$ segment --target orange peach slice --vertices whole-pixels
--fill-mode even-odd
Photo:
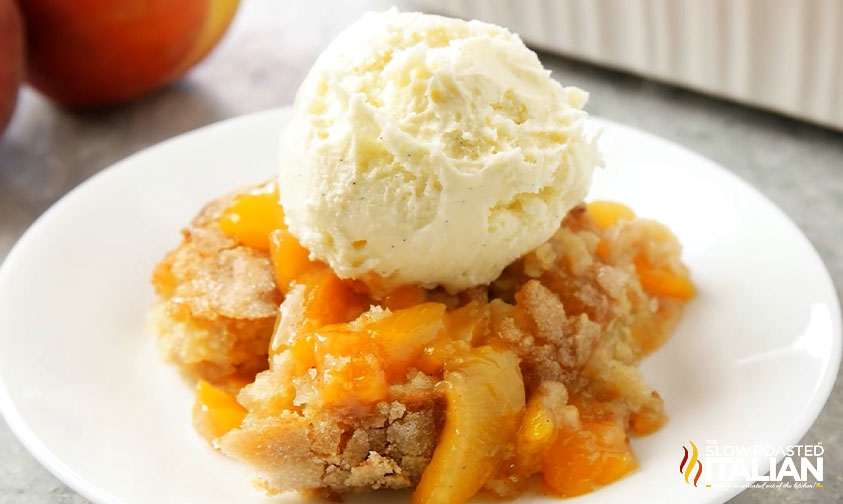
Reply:
[[[194,427],[201,436],[209,442],[225,434],[232,429],[238,427],[246,415],[246,409],[241,406],[233,396],[203,380],[199,380],[196,387],[193,414]]]
[[[622,220],[631,220],[635,218],[635,213],[627,206],[618,202],[608,201],[594,201],[587,204],[587,211],[593,222],[599,229],[606,229],[615,225]]]
[[[239,195],[231,205],[224,210],[219,220],[219,224],[222,231],[242,244],[259,250],[268,251],[270,246],[269,235],[272,231],[285,227],[283,210],[279,202],[278,189],[276,183],[268,183],[245,194]]]
[[[477,492],[495,472],[506,449],[513,443],[525,405],[525,392],[518,359],[511,351],[482,346],[471,350],[459,357],[449,360],[444,375],[447,404],[445,425],[430,463],[424,472],[413,496],[412,504],[459,504],[465,502]]]
[[[583,421],[581,429],[563,429],[544,456],[543,465],[544,481],[552,492],[561,496],[570,497],[590,492],[599,486],[605,485],[622,477],[637,467],[636,463],[623,428],[614,421]]]

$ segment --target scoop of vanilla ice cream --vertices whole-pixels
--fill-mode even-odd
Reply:
[[[294,115],[283,134],[279,185],[288,227],[315,258],[326,261],[341,278],[377,278],[383,287],[403,284],[440,285],[454,291],[493,281],[509,263],[543,243],[555,232],[565,214],[585,197],[594,167],[601,162],[593,141],[586,139],[582,131],[586,92],[558,84],[518,36],[496,25],[414,13],[369,13],[341,33],[318,58],[296,95]]]

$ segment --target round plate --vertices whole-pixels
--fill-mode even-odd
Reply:
[[[269,500],[252,487],[246,468],[212,451],[191,429],[192,390],[174,368],[160,361],[144,319],[154,296],[148,280],[154,264],[179,241],[179,231],[205,202],[241,186],[262,181],[274,175],[278,134],[290,111],[283,109],[233,119],[177,137],[124,160],[80,185],[42,216],[21,239],[0,269],[0,410],[23,444],[56,476],[95,503],[217,503],[298,502],[295,494]],[[627,501],[700,502],[724,501],[739,489],[688,485],[677,471],[687,441],[702,445],[708,440],[737,445],[779,445],[797,442],[812,424],[830,392],[839,365],[841,346],[839,305],[825,267],[805,237],[778,209],[745,183],[708,160],[656,137],[607,121],[593,121],[603,132],[601,139],[607,168],[597,173],[590,197],[622,200],[643,216],[664,221],[679,237],[699,292],[671,340],[642,365],[646,378],[663,397],[671,420],[657,433],[632,441],[640,466],[626,478],[575,500],[588,503]],[[407,502],[407,492],[378,494],[378,501]],[[517,502],[556,502],[535,493]]]

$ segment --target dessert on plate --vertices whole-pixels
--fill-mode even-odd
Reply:
[[[248,464],[266,494],[294,491],[332,497],[363,490],[413,488],[413,503],[460,503],[479,493],[511,498],[520,494],[538,477],[549,494],[576,496],[621,478],[637,467],[627,437],[652,433],[666,421],[663,402],[637,369],[638,362],[667,339],[694,291],[675,236],[659,223],[639,218],[623,204],[605,201],[584,202],[594,168],[601,164],[595,141],[584,133],[586,93],[556,83],[518,36],[492,24],[393,11],[368,14],[340,34],[319,57],[298,92],[292,118],[282,134],[278,177],[233,192],[209,203],[184,230],[181,244],[156,266],[152,280],[159,298],[151,313],[163,355],[197,380],[194,424],[198,432],[224,454]]]

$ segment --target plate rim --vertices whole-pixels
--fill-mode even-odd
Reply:
[[[811,428],[827,402],[835,385],[843,354],[843,336],[840,300],[828,268],[813,243],[786,213],[758,189],[727,168],[685,146],[636,127],[589,114],[589,122],[599,130],[608,125],[611,129],[642,136],[660,147],[677,150],[735,183],[743,190],[750,192],[794,232],[794,238],[803,241],[812,259],[820,265],[823,276],[821,288],[829,294],[832,339],[829,367],[821,379],[804,416],[784,436],[791,444],[800,441]],[[10,271],[14,269],[36,230],[66,205],[75,200],[84,197],[87,190],[104,179],[117,176],[124,171],[133,169],[135,159],[154,150],[165,149],[171,144],[221,128],[234,127],[238,124],[262,120],[291,113],[291,106],[283,106],[220,120],[177,135],[139,150],[104,168],[75,186],[55,202],[36,219],[17,240],[0,265],[0,292],[4,289]],[[123,504],[123,501],[94,484],[66,464],[45,445],[29,426],[12,399],[2,375],[0,373],[0,412],[15,437],[42,466],[63,483],[85,498],[97,504]],[[740,493],[743,489],[724,488],[723,492],[712,496],[712,502],[723,502]]]
[[[184,132],[138,150],[104,168],[75,186],[57,200],[31,223],[14,244],[0,264],[0,292],[4,289],[6,278],[19,260],[18,256],[25,250],[35,231],[55,213],[60,212],[62,207],[83,196],[87,188],[106,178],[117,176],[122,172],[131,169],[136,158],[147,154],[151,150],[164,149],[169,145],[195,136],[202,135],[211,130],[291,112],[291,106],[283,106],[224,119]],[[88,500],[96,504],[124,504],[123,500],[108,493],[68,466],[44,444],[38,436],[33,432],[13,401],[0,372],[0,415],[4,419],[13,435],[38,462],[44,468],[64,484]]]

